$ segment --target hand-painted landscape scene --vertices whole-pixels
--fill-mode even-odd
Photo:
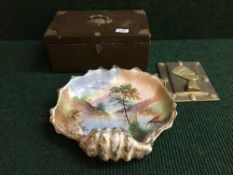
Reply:
[[[158,82],[153,82],[151,77],[144,75],[142,76],[139,72],[135,71],[134,73],[124,70],[114,69],[114,68],[109,71],[103,70],[90,71],[85,76],[73,78],[62,92],[60,101],[58,103],[61,111],[66,118],[72,118],[76,124],[80,126],[84,132],[88,133],[93,129],[114,128],[112,127],[123,128],[129,132],[137,141],[142,141],[155,130],[160,128],[164,122],[165,122],[169,119],[170,113],[169,107],[171,105],[167,95],[161,85],[159,87]]]

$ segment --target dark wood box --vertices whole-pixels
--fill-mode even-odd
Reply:
[[[110,68],[115,65],[126,68],[138,67],[146,71],[149,56],[149,52],[151,41],[151,35],[145,12],[142,10],[118,11],[105,11],[58,11],[49,25],[44,37],[48,50],[49,56],[53,67],[53,71],[58,72],[64,72],[85,71],[89,69],[94,69],[99,67]]]

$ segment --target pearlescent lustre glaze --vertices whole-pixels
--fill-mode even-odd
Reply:
[[[51,115],[50,119],[55,128],[58,133],[62,133],[68,137],[79,141],[80,147],[90,156],[100,156],[103,160],[107,160],[111,159],[116,161],[122,159],[128,161],[134,158],[140,158],[152,151],[152,144],[161,132],[171,126],[176,115],[175,104],[172,96],[165,88],[162,81],[157,77],[141,71],[135,68],[130,70],[122,69],[114,67],[110,70],[100,69],[88,71],[84,76],[74,77],[70,80],[68,84],[59,90],[59,96],[57,104],[51,111]]]

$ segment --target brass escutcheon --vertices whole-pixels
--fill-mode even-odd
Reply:
[[[108,24],[112,22],[112,18],[111,20],[108,16],[100,15],[92,15],[90,16],[89,17],[89,22],[93,24],[96,24],[98,26],[104,24]]]

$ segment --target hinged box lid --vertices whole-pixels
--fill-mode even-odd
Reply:
[[[148,24],[145,11],[144,10],[114,11],[110,11],[105,10],[101,11],[58,11],[54,17],[47,30],[44,36],[45,41],[48,43],[97,43],[101,42],[112,43],[119,43],[142,42],[146,42],[150,41],[151,35]]]

